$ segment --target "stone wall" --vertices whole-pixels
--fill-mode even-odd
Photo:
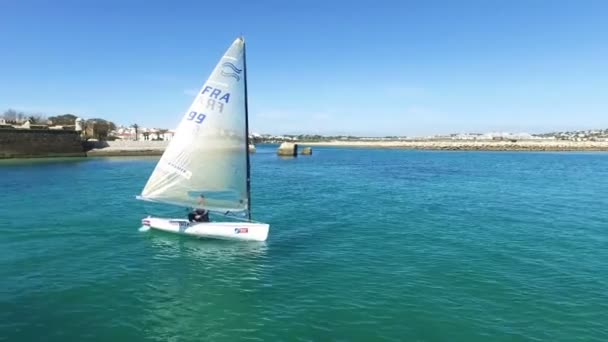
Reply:
[[[80,137],[78,132],[67,130],[50,130],[44,129],[40,130],[32,129],[18,129],[2,128],[0,131],[0,159],[5,158],[55,157],[86,157]]]

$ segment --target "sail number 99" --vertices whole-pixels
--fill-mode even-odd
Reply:
[[[206,115],[202,113],[198,113],[194,111],[190,112],[188,115],[187,121],[194,121],[198,124],[201,124],[206,117]]]

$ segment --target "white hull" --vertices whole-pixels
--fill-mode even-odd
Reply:
[[[269,231],[269,225],[263,223],[241,222],[190,222],[186,219],[174,219],[147,217],[142,220],[142,225],[155,229],[178,234],[209,238],[232,240],[257,241],[266,241]]]

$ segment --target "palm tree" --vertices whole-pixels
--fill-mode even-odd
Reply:
[[[135,125],[134,123],[131,127],[135,129],[135,139],[137,142],[138,138],[138,131],[139,125],[135,123]]]

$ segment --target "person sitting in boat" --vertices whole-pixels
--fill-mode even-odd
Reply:
[[[209,211],[205,209],[201,208],[197,208],[192,212],[188,214],[188,218],[190,222],[210,222],[209,215]],[[201,194],[198,199],[198,204],[202,206],[204,204],[205,198],[203,194]]]

